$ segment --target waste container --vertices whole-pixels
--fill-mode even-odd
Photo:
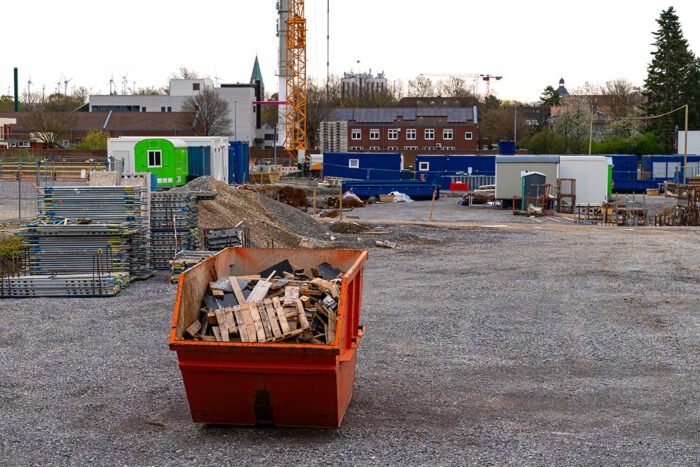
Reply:
[[[249,425],[262,425],[335,428],[340,425],[353,393],[357,348],[363,335],[363,327],[359,325],[364,269],[368,252],[353,250],[319,250],[227,248],[180,275],[178,289],[169,341],[170,350],[176,351],[193,421],[199,423]],[[297,268],[310,268],[326,262],[345,272],[342,276],[336,339],[330,344],[255,343],[198,341],[182,339],[184,330],[198,319],[201,303],[211,281],[223,276],[238,276],[255,274],[286,259]]]

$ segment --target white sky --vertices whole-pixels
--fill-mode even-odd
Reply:
[[[556,86],[561,75],[570,90],[588,82],[601,84],[610,79],[626,78],[639,85],[643,84],[659,13],[673,3],[692,50],[700,56],[700,1],[696,0],[605,0],[574,1],[468,0],[331,0],[331,74],[360,69],[385,72],[389,80],[407,80],[421,73],[488,73],[505,77],[492,85],[493,91],[501,99],[537,100],[546,84]],[[7,94],[12,84],[12,67],[19,66],[21,90],[25,92],[30,75],[35,90],[45,84],[48,95],[62,76],[73,78],[68,87],[84,85],[96,93],[107,93],[111,74],[120,87],[121,76],[127,73],[130,87],[135,82],[137,87],[165,85],[170,74],[182,65],[227,82],[248,82],[254,59],[258,53],[267,91],[276,91],[277,38],[275,0],[192,1],[170,0],[121,0],[117,2],[78,0],[3,1],[0,10],[0,94]],[[326,0],[306,0],[308,76],[324,80],[326,72]]]

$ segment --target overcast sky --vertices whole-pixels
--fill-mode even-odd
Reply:
[[[420,73],[449,74],[487,73],[504,77],[491,86],[498,98],[535,101],[547,84],[555,86],[562,75],[569,90],[590,82],[599,85],[610,79],[626,78],[641,86],[650,57],[656,21],[662,9],[674,5],[692,50],[700,56],[700,0],[639,0],[634,2],[618,0],[561,1],[451,0],[410,1],[390,0],[330,0],[330,73],[340,74],[352,70],[384,71],[388,79],[406,82]],[[2,45],[0,49],[0,93],[7,94],[12,84],[12,67],[19,67],[22,92],[31,76],[33,89],[55,91],[57,81],[72,78],[69,87],[82,85],[97,93],[107,93],[111,75],[121,88],[122,76],[126,75],[130,86],[163,86],[168,76],[182,65],[225,82],[248,82],[256,52],[260,61],[267,91],[276,91],[277,45],[275,0],[224,1],[126,0],[111,2],[80,0],[26,0],[2,3]],[[308,77],[324,80],[326,73],[326,0],[306,0]],[[483,82],[478,90],[486,91]]]

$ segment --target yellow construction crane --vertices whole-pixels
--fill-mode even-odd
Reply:
[[[304,0],[288,0],[288,15],[286,23],[286,117],[285,125],[286,137],[286,149],[289,156],[293,159],[304,163],[307,140],[306,135],[306,118],[307,112],[306,101],[307,97],[306,76],[306,21],[304,11]]]

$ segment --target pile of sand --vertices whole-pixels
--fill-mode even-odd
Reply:
[[[213,191],[217,193],[216,200],[203,200],[198,203],[198,222],[201,229],[231,228],[243,220],[245,226],[250,227],[250,235],[253,246],[262,247],[313,248],[324,247],[327,236],[327,229],[312,217],[299,210],[252,191],[240,188],[232,187],[223,182],[207,177],[199,177],[186,185],[173,189],[177,191]]]

